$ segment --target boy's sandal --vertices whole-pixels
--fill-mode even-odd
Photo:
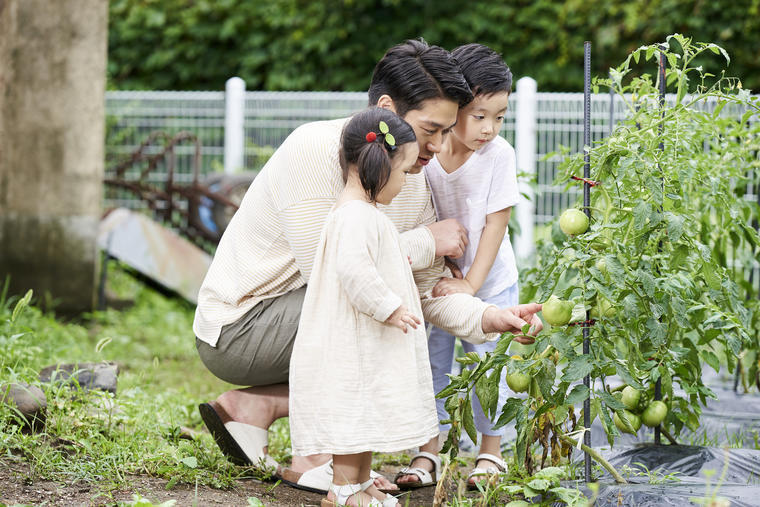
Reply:
[[[353,496],[364,491],[374,484],[374,478],[368,480],[360,484],[355,484],[337,485],[331,482],[329,489],[335,495],[336,499],[332,500],[325,498],[321,500],[321,507],[340,507],[348,505],[348,500]],[[398,500],[390,495],[386,495],[386,497],[382,502],[373,497],[366,505],[360,501],[358,504],[362,507],[394,507],[398,505]]]
[[[435,485],[440,474],[441,462],[440,458],[436,455],[428,452],[421,451],[414,456],[411,461],[412,462],[419,457],[425,458],[431,461],[434,466],[432,473],[420,467],[411,467],[411,463],[409,467],[402,468],[397,474],[394,480],[401,490],[408,489],[413,489]],[[398,480],[403,475],[416,475],[420,480],[415,482],[399,483]]]
[[[491,479],[501,473],[505,473],[507,469],[507,463],[499,457],[488,453],[483,453],[476,456],[475,463],[481,460],[487,460],[494,464],[485,468],[475,467],[467,477],[467,490],[478,490],[478,484]],[[481,477],[481,481],[477,479]]]

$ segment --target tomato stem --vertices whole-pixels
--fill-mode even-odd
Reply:
[[[580,448],[605,468],[613,477],[618,484],[627,484],[627,482],[614,467],[595,450],[582,443],[581,442]],[[560,439],[576,447],[578,447],[579,442],[565,435],[559,435]]]

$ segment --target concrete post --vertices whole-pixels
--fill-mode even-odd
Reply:
[[[96,265],[96,236],[101,210],[104,157],[104,107],[108,0],[68,0],[63,2],[44,0],[0,0],[0,281],[9,275],[11,292],[22,294],[30,288],[44,302],[49,294],[57,313],[69,314],[93,309]]]
[[[245,84],[244,80],[238,77],[232,77],[226,81],[225,96],[225,126],[224,149],[224,173],[231,174],[244,168],[244,138],[245,94]]]
[[[517,103],[515,133],[515,148],[517,163],[517,171],[527,173],[529,178],[535,177],[536,173],[537,95],[537,84],[535,80],[529,77],[523,77],[516,83]],[[521,194],[520,201],[516,208],[516,217],[520,228],[520,232],[515,239],[514,250],[518,263],[529,260],[534,252],[535,248],[534,228],[535,222],[535,194],[533,187],[521,181],[519,185]]]

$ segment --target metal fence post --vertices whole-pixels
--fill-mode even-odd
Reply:
[[[224,173],[229,174],[244,168],[244,147],[245,87],[245,81],[238,77],[232,77],[226,81],[225,92],[224,154]]]
[[[537,144],[536,140],[537,126],[537,84],[535,80],[529,77],[523,77],[516,82],[517,100],[515,131],[515,147],[518,172],[526,173],[526,178],[535,178],[536,172]],[[534,227],[535,223],[535,193],[532,185],[520,183],[521,198],[516,211],[518,225],[520,230],[515,239],[514,249],[517,261],[530,259],[535,249]]]

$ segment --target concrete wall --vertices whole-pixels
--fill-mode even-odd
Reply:
[[[59,313],[75,313],[93,308],[97,252],[95,242],[100,213],[104,159],[104,101],[107,40],[108,0],[0,0],[0,282],[10,275],[12,293],[22,293],[31,288],[40,299],[49,292]]]

